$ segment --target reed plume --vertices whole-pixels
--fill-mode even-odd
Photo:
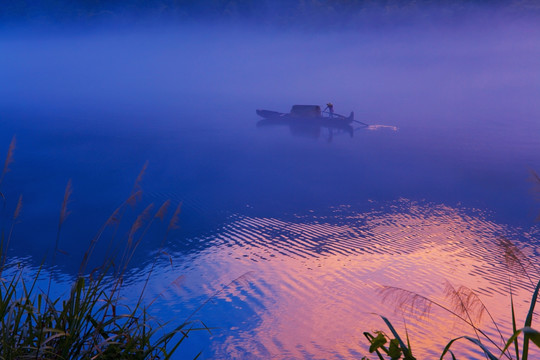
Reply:
[[[503,353],[508,356],[497,343],[496,343],[483,331],[479,328],[473,320],[474,316],[468,316],[466,311],[471,312],[474,308],[479,309],[478,303],[479,299],[475,299],[475,296],[462,289],[463,295],[456,291],[451,291],[452,295],[457,298],[457,304],[452,304],[458,308],[455,310],[415,292],[407,290],[402,288],[390,286],[384,286],[378,291],[383,297],[383,302],[388,301],[393,302],[397,307],[403,311],[408,311],[409,313],[423,317],[429,317],[432,306],[435,306],[447,312],[468,325],[476,332],[481,335]],[[474,305],[473,309],[466,309],[467,301]],[[467,294],[468,300],[464,301],[461,296]]]
[[[152,223],[152,220],[156,217],[152,217],[143,231],[136,241],[134,241],[135,235],[143,226],[147,219],[150,218],[150,213],[155,205],[152,202],[138,215],[131,228],[128,237],[127,244],[126,246],[120,262],[119,271],[118,275],[121,283],[123,280],[123,276],[138,246]]]
[[[389,286],[383,286],[378,292],[382,297],[382,302],[390,302],[403,312],[407,312],[423,318],[430,316],[432,305],[437,303],[424,296],[408,290],[397,287]]]
[[[68,205],[72,191],[71,179],[69,179],[65,189],[64,196],[60,212],[54,251],[52,261],[52,266],[55,266],[57,253],[59,252],[59,243],[62,226],[66,219],[69,213],[68,209]],[[50,294],[52,283],[53,271],[49,275],[47,290],[44,296],[45,302],[45,310],[50,312],[49,308],[50,309],[54,310],[55,304],[50,301]],[[46,323],[42,322],[39,326],[40,326],[40,334],[38,338],[38,349],[40,349],[46,345],[46,341],[43,339],[43,335],[49,330]]]
[[[126,210],[126,205],[134,206],[142,197],[141,182],[148,166],[148,161],[146,161],[139,173],[135,181],[129,196],[116,208],[101,227],[90,243],[85,253],[79,269],[79,275],[82,275],[86,269],[91,256],[96,246],[108,226],[116,226],[108,245],[107,252],[111,252],[112,246],[119,226]],[[166,206],[164,209],[160,208],[160,217],[166,210]],[[130,233],[133,237],[132,231],[137,230],[132,227]],[[104,267],[106,264],[102,264]]]
[[[157,213],[155,214],[155,218],[159,218],[162,222],[163,221],[171,202],[170,200],[166,200],[159,209]]]
[[[503,344],[505,343],[504,337],[494,318],[480,298],[472,289],[462,285],[456,288],[448,281],[446,281],[444,292],[446,296],[450,301],[455,312],[467,318],[472,324],[481,323],[483,315],[487,314],[498,333]],[[477,338],[480,342],[480,337],[476,326],[472,326]]]
[[[130,199],[129,197],[128,201],[130,205],[134,205],[136,201],[140,198],[140,196],[142,193],[141,183],[148,166],[149,162],[147,160],[144,164],[135,181],[132,189]]]
[[[65,189],[64,196],[60,212],[56,238],[55,245],[55,252],[53,256],[53,264],[57,252],[59,251],[59,243],[61,230],[64,223],[70,213],[68,209],[68,204],[70,200],[72,193],[72,183],[71,179],[69,179]]]
[[[531,277],[529,269],[534,269],[538,274],[538,269],[534,263],[514,244],[509,240],[505,238],[501,237],[498,242],[499,247],[503,250],[504,262],[509,271],[513,272],[514,274],[526,276],[533,287],[535,283]]]
[[[14,152],[16,145],[16,138],[17,137],[13,136],[8,151],[4,164],[4,166],[2,172],[0,176],[0,187],[7,172],[9,172],[9,165],[13,162],[13,158]]]
[[[14,213],[13,218],[14,221],[17,220],[20,215],[22,208],[22,195],[20,195],[19,198],[16,208]]]
[[[177,207],[170,221],[168,226],[167,231],[168,232],[173,229],[177,229],[178,228],[179,216],[181,210],[182,204],[182,202],[180,202]]]
[[[154,206],[154,205],[155,204],[151,203],[138,215],[131,228],[129,232],[128,239],[128,248],[131,248],[135,235],[143,226],[146,220],[150,217],[150,213]]]
[[[68,359],[150,359],[169,358],[193,330],[210,330],[201,320],[198,328],[188,319],[170,331],[164,324],[150,316],[147,307],[139,303],[134,309],[120,300],[123,272],[118,276],[110,278],[105,265],[85,277],[83,273],[96,244],[107,227],[114,225],[118,228],[127,205],[133,205],[142,195],[140,184],[147,165],[146,163],[136,180],[129,197],[110,215],[91,242],[84,256],[79,272],[66,296],[51,299],[53,270],[59,248],[62,229],[70,214],[69,204],[73,190],[72,181],[68,180],[60,210],[51,270],[48,277],[48,287],[38,291],[42,267],[38,269],[29,285],[21,267],[7,280],[2,277],[7,258],[6,253],[23,208],[23,197],[20,196],[11,218],[11,226],[5,239],[4,232],[0,235],[5,244],[0,245],[0,359],[49,359],[53,360]],[[126,258],[123,265],[125,270],[135,250],[155,219],[164,220],[171,203],[167,199],[151,218],[153,205],[149,205],[137,218],[129,230]],[[0,179],[0,185],[12,162],[15,145],[15,137],[11,143]],[[179,212],[178,207],[166,231],[175,227]],[[178,276],[173,285],[182,281]],[[5,198],[1,192],[0,197]]]
[[[6,206],[6,198],[2,191],[1,190],[1,186],[6,173],[9,172],[9,166],[13,161],[13,156],[15,148],[16,142],[16,138],[14,135],[13,137],[9,147],[2,172],[0,176],[0,197],[3,201],[4,207]]]
[[[483,316],[487,310],[485,306],[473,290],[467,287],[462,285],[455,288],[450,282],[446,281],[444,291],[445,296],[449,299],[455,312],[469,319],[470,322],[475,323],[481,322]]]
[[[108,226],[119,225],[121,219],[122,213],[126,205],[130,204],[133,200],[139,196],[141,191],[140,190],[135,193],[130,195],[125,201],[116,208],[101,227],[97,233],[91,241],[84,255],[83,260],[79,269],[79,276],[81,276],[84,272],[91,256],[97,244]],[[110,251],[111,244],[109,244],[109,249]],[[103,267],[107,264],[102,264]]]
[[[148,166],[148,161],[146,161],[143,166],[136,179],[132,188],[130,195],[126,201],[126,205],[127,204],[134,207],[138,200],[140,200],[142,196],[142,192],[141,183],[144,175]],[[111,251],[118,229],[126,210],[125,206],[120,206],[117,212],[113,213],[114,217],[112,216],[108,219],[112,222],[109,224],[115,224],[114,232],[109,242],[107,252]]]
[[[70,200],[70,198],[72,194],[72,183],[71,179],[69,179],[67,184],[65,190],[64,196],[61,208],[59,220],[59,227],[64,223],[66,219],[69,214],[68,208],[67,206]]]

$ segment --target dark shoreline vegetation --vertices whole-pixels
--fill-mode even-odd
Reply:
[[[5,359],[168,359],[176,352],[182,352],[180,346],[193,330],[211,330],[202,321],[193,319],[197,310],[183,321],[167,320],[156,318],[151,313],[150,308],[155,299],[149,302],[144,297],[146,289],[159,256],[168,255],[160,249],[154,259],[143,287],[136,302],[122,297],[128,266],[137,248],[154,222],[164,221],[171,203],[168,199],[156,211],[151,203],[136,217],[124,239],[124,248],[109,255],[98,268],[88,270],[89,260],[97,243],[104,240],[106,229],[112,229],[113,237],[120,236],[119,227],[126,215],[128,208],[133,207],[142,194],[140,184],[147,165],[144,166],[136,180],[130,195],[109,217],[91,241],[80,264],[78,275],[71,282],[71,289],[65,295],[57,297],[51,295],[53,273],[45,274],[44,261],[52,261],[53,268],[61,255],[62,227],[69,214],[68,205],[72,191],[71,180],[67,184],[60,212],[52,259],[43,259],[42,265],[31,278],[27,279],[24,267],[16,262],[10,262],[9,250],[23,206],[23,196],[19,197],[13,213],[7,214],[7,204],[11,202],[2,192],[2,183],[13,161],[15,142],[14,137],[9,148],[0,178],[0,200],[2,204],[2,218],[0,252],[0,358]],[[179,204],[170,218],[162,243],[162,248],[169,232],[176,228],[181,208]]]
[[[458,342],[467,341],[478,347],[481,353],[489,360],[508,359],[525,360],[529,359],[529,349],[533,344],[540,349],[540,331],[532,327],[535,309],[540,291],[540,280],[536,280],[540,272],[540,268],[512,242],[504,238],[500,238],[498,246],[508,273],[508,292],[510,311],[508,315],[511,319],[513,333],[505,337],[494,318],[475,291],[463,285],[457,287],[448,282],[445,286],[444,294],[449,304],[440,303],[422,295],[418,292],[396,287],[384,286],[379,291],[382,300],[392,303],[403,315],[407,314],[413,317],[429,317],[431,308],[439,308],[446,312],[472,329],[474,336],[463,335],[450,340],[441,351],[440,360],[449,354],[453,360],[457,358],[452,349],[458,346]],[[369,352],[377,355],[376,359],[383,360],[387,359],[394,360],[416,360],[413,349],[414,339],[410,339],[406,325],[404,333],[400,333],[387,317],[380,315],[390,333],[379,330],[363,333],[370,345]],[[524,278],[530,285],[532,292],[528,310],[523,326],[519,328],[514,301],[514,288],[512,284],[514,278]],[[494,338],[480,328],[480,322],[483,316],[488,317],[499,338]],[[540,177],[536,172],[531,172],[535,187],[534,191],[537,197],[540,192]],[[540,221],[540,214],[535,220]],[[369,360],[367,356],[361,360]],[[522,333],[524,338],[520,341]]]
[[[299,0],[285,1],[222,0],[195,1],[191,0],[107,1],[70,1],[66,0],[26,1],[9,0],[3,3],[0,12],[0,23],[5,27],[13,25],[56,26],[82,26],[95,24],[116,26],[152,23],[169,23],[178,24],[202,21],[209,24],[226,23],[231,25],[239,23],[261,26],[317,29],[370,27],[425,23],[460,23],[470,17],[482,19],[489,19],[496,15],[517,19],[535,17],[540,14],[540,4],[533,0],[502,0],[494,1],[472,0],[448,0],[444,1],[422,0],[329,0],[309,1]]]

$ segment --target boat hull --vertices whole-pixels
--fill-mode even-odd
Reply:
[[[256,112],[257,114],[265,119],[274,120],[277,122],[282,122],[283,124],[296,122],[299,123],[309,123],[316,124],[320,126],[328,127],[351,124],[354,120],[354,114],[352,111],[349,117],[337,114],[333,114],[330,116],[302,117],[289,114],[290,113],[282,113],[274,111],[268,110],[257,109]]]

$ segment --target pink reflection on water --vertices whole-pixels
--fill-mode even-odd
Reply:
[[[211,295],[222,285],[243,274],[248,274],[242,282],[229,287],[215,297],[236,304],[231,313],[241,314],[247,310],[254,314],[243,319],[222,334],[216,335],[212,342],[215,358],[357,358],[368,354],[364,331],[387,330],[378,314],[387,316],[404,335],[404,322],[409,332],[415,356],[420,359],[437,358],[450,339],[463,335],[475,336],[471,328],[448,313],[433,306],[428,318],[397,310],[397,305],[382,301],[383,296],[378,291],[383,286],[394,286],[416,292],[448,307],[452,306],[443,291],[447,281],[455,286],[466,285],[477,293],[498,323],[506,339],[510,336],[510,300],[507,295],[509,273],[504,265],[502,250],[497,247],[498,236],[509,231],[503,226],[483,219],[482,214],[468,215],[462,211],[441,205],[421,204],[401,200],[389,206],[396,209],[357,214],[347,208],[336,209],[334,219],[341,218],[339,225],[321,218],[308,220],[304,217],[297,222],[260,218],[239,218],[218,235],[225,244],[209,249],[196,258],[189,268],[183,294],[201,293],[200,284],[205,284],[204,292]],[[524,322],[532,287],[520,278],[515,278],[517,315],[520,323]],[[453,348],[461,358],[481,358],[478,348],[459,341]],[[500,347],[503,343],[488,318],[478,324]],[[205,313],[211,318],[213,312],[210,306]]]

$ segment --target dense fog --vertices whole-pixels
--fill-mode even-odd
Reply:
[[[287,29],[281,31],[240,26],[208,25],[169,25],[126,28],[106,31],[97,29],[71,32],[69,28],[46,32],[2,31],[0,45],[2,86],[0,90],[2,111],[37,111],[42,115],[55,115],[67,111],[121,113],[139,116],[143,113],[161,116],[200,113],[215,115],[222,111],[232,111],[236,114],[252,113],[255,107],[276,107],[282,110],[293,103],[321,103],[333,100],[342,112],[353,110],[381,117],[390,116],[397,122],[405,110],[412,117],[432,111],[435,103],[440,113],[469,107],[476,112],[480,102],[496,107],[510,106],[512,110],[531,111],[536,106],[528,100],[535,87],[539,55],[539,27],[532,21],[506,21],[503,17],[477,22],[473,16],[460,24],[403,26],[343,31],[303,31]],[[502,95],[505,101],[490,101]]]

